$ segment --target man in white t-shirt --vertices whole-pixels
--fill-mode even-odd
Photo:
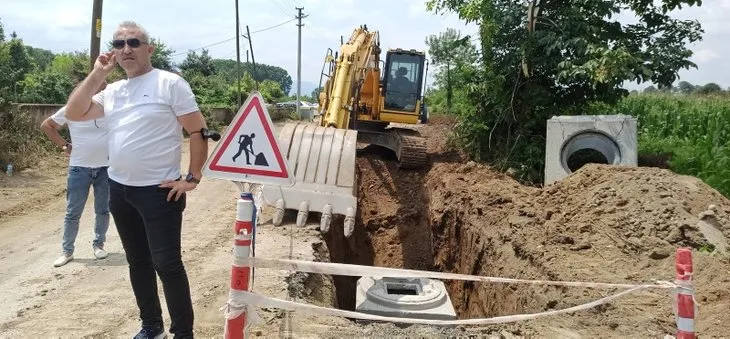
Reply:
[[[68,100],[66,116],[70,120],[89,120],[105,117],[109,128],[109,153],[110,209],[129,263],[130,279],[140,312],[142,329],[135,338],[153,338],[164,335],[163,318],[157,289],[156,272],[162,282],[171,322],[170,331],[177,337],[192,337],[194,316],[188,279],[181,257],[181,226],[187,191],[195,189],[202,176],[202,168],[207,157],[206,125],[189,84],[178,75],[151,67],[151,57],[154,47],[149,44],[149,34],[136,23],[127,21],[119,25],[113,36],[113,50],[98,57],[92,71]],[[93,88],[102,83],[117,63],[125,70],[128,78],[109,84],[103,92],[94,95]],[[181,173],[180,169],[183,128],[190,134],[190,162],[187,175]]]
[[[89,195],[89,191],[93,186],[94,198],[94,207],[96,215],[94,232],[96,236],[91,244],[96,258],[102,259],[107,257],[107,252],[103,249],[109,224],[109,186],[107,173],[108,159],[108,144],[106,122],[102,119],[83,121],[67,121],[64,115],[66,109],[65,105],[54,114],[43,121],[41,127],[43,132],[70,157],[68,170],[66,199],[67,203],[62,240],[62,255],[52,264],[56,267],[63,266],[73,259],[74,245],[79,229],[79,222]],[[67,124],[72,142],[67,142],[57,131]]]

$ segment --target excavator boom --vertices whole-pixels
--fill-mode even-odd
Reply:
[[[378,72],[379,55],[380,53],[378,32],[369,32],[363,27],[358,27],[353,32],[349,40],[341,48],[336,60],[333,73],[330,78],[334,80],[329,91],[325,89],[325,103],[321,106],[325,112],[322,118],[322,125],[327,127],[344,128],[350,128],[350,113],[353,103],[353,91],[358,92],[361,85],[369,73]]]

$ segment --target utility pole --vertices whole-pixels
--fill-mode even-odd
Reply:
[[[241,64],[240,55],[240,32],[239,9],[239,1],[235,0],[236,30],[236,40],[237,62],[236,66],[237,80],[237,110],[241,108],[242,103],[241,84],[241,75],[240,68]]]
[[[248,39],[249,43],[249,48],[251,52],[251,57],[253,65],[253,72],[252,76],[254,79],[256,85],[256,89],[258,92],[259,88],[259,83],[257,79],[258,75],[255,59],[254,50],[253,50],[251,33],[250,32],[249,27],[250,26],[246,25],[247,32],[246,37]]]
[[[300,100],[301,92],[301,28],[303,25],[301,21],[304,17],[302,14],[303,7],[294,7],[297,9],[298,13],[297,17],[298,21],[298,41],[297,64],[297,89],[296,108],[296,112],[297,116],[301,118],[300,108],[301,104]]]
[[[100,53],[100,41],[102,25],[102,10],[103,0],[93,0],[92,21],[90,39],[90,69],[93,69],[95,62],[98,57]]]

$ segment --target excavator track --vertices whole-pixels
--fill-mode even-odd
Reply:
[[[399,131],[397,132],[400,137],[400,142],[398,146],[398,150],[399,168],[406,169],[417,169],[426,166],[427,162],[426,144],[424,137],[413,135],[405,135]]]
[[[359,130],[357,135],[358,141],[362,143],[376,145],[387,148],[394,152],[398,162],[398,167],[402,169],[417,169],[423,167],[427,164],[427,156],[425,139],[419,135],[417,131],[411,129],[401,128],[389,128],[381,130]]]

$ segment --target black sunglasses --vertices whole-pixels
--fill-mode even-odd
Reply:
[[[140,45],[144,43],[146,44],[146,42],[143,42],[136,38],[131,38],[129,39],[123,40],[119,39],[117,40],[113,40],[112,45],[115,49],[120,49],[124,48],[125,44],[125,43],[131,47],[132,48],[136,48],[140,46]]]

